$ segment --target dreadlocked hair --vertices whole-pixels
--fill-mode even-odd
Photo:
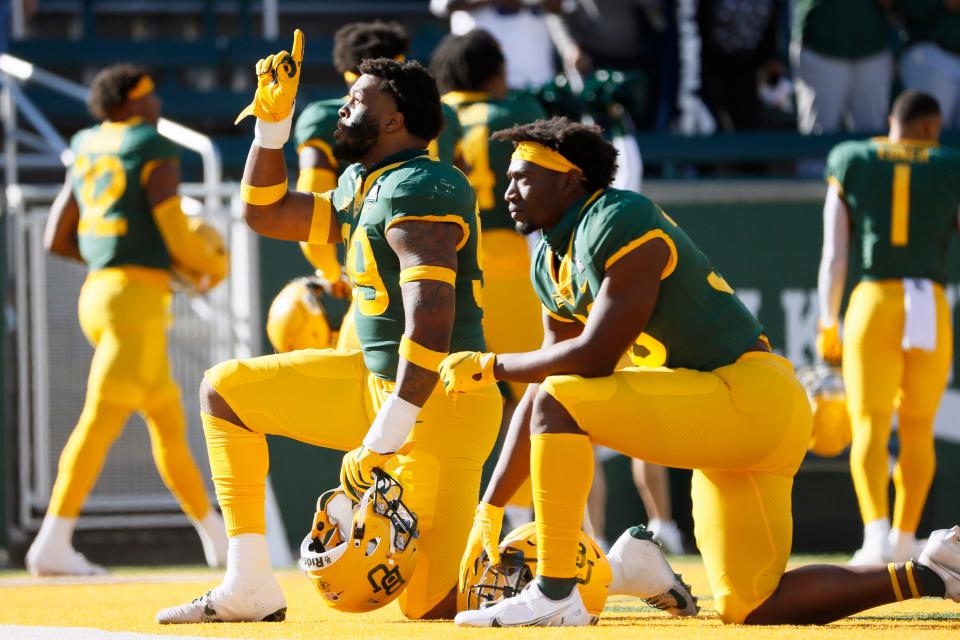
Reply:
[[[338,29],[334,36],[333,62],[336,69],[341,74],[348,71],[357,72],[360,63],[365,59],[384,58],[394,59],[407,53],[409,45],[409,36],[404,26],[395,22],[374,21],[349,23]]]
[[[409,61],[402,63],[385,57],[371,60],[364,60],[359,66],[360,73],[376,77],[379,81],[378,89],[392,95],[397,105],[397,110],[403,114],[405,127],[410,134],[427,141],[432,140],[437,137],[443,127],[444,121],[438,90],[433,77],[419,62]]]
[[[475,29],[463,35],[450,34],[444,37],[431,56],[430,68],[442,93],[453,91],[478,91],[490,80],[504,73],[505,61],[500,45],[490,33],[482,29]]]
[[[617,167],[617,151],[612,144],[603,138],[601,129],[594,125],[586,125],[572,121],[565,117],[555,117],[499,131],[493,134],[492,139],[510,141],[516,144],[524,141],[537,143],[556,151],[583,170],[585,187],[589,192],[607,187],[613,182]]]
[[[107,67],[98,72],[91,84],[88,95],[88,107],[92,116],[99,120],[111,119],[127,100],[127,94],[148,72],[145,67],[126,63],[119,63]]]

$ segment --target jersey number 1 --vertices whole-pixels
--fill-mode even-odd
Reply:
[[[894,165],[892,196],[891,229],[891,236],[890,241],[892,246],[907,246],[909,238],[910,190],[911,164],[899,163]]]

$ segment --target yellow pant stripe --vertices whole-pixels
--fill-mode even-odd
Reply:
[[[888,570],[891,580],[893,591],[897,601],[899,602],[904,600],[904,599],[898,580],[894,563],[888,563]]]
[[[431,265],[419,265],[401,270],[399,283],[402,285],[411,281],[426,280],[433,280],[443,282],[455,287],[456,277],[456,272],[450,268]]]
[[[438,371],[440,362],[449,354],[432,350],[415,342],[404,335],[401,339],[398,352],[399,356],[420,367],[434,372]]]
[[[280,200],[288,192],[288,186],[286,182],[268,186],[255,186],[241,182],[241,198],[245,203],[257,206],[263,206],[270,205]]]
[[[330,239],[330,232],[333,221],[334,213],[331,200],[333,192],[329,191],[324,193],[314,193],[314,202],[309,236],[307,240],[308,244],[327,244]]]
[[[909,587],[913,598],[920,598],[921,596],[919,591],[914,573],[915,571],[914,563],[911,561],[906,561],[905,566]]]

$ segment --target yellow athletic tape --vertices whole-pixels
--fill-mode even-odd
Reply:
[[[126,96],[127,100],[135,100],[143,97],[155,91],[155,86],[150,76],[148,75],[143,75],[140,79],[128,92]]]
[[[903,601],[904,599],[898,580],[894,563],[889,563],[887,568],[890,576],[894,593],[897,600],[899,602]]]
[[[287,193],[288,189],[287,183],[281,183],[269,186],[258,187],[241,182],[241,198],[246,203],[258,206],[270,205],[278,201]]]
[[[915,569],[913,561],[906,561],[905,566],[908,582],[910,589],[913,598],[920,598],[921,596],[916,582],[914,573]]]
[[[450,268],[431,265],[420,265],[403,269],[400,273],[400,278],[399,282],[401,285],[411,281],[426,280],[433,280],[443,282],[455,287],[456,276],[456,272]]]
[[[438,371],[440,363],[448,354],[429,349],[415,342],[404,335],[401,338],[399,349],[399,355],[410,362],[418,366],[431,371]]]
[[[527,161],[538,165],[550,170],[565,173],[572,170],[576,170],[582,172],[580,168],[558,152],[538,143],[527,141],[523,141],[518,144],[513,153],[511,159]]]

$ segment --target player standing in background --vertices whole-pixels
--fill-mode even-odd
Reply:
[[[431,55],[431,70],[437,80],[444,104],[455,109],[463,131],[462,148],[465,173],[476,193],[482,224],[481,262],[484,272],[484,285],[482,294],[484,335],[491,349],[502,351],[522,351],[536,348],[543,341],[539,305],[529,281],[529,249],[525,238],[516,232],[502,195],[506,188],[506,173],[513,145],[490,139],[491,133],[546,116],[536,99],[525,95],[508,96],[505,59],[495,38],[483,29],[474,29],[466,34],[446,36]],[[527,385],[509,383],[503,421],[508,422]],[[510,500],[510,505],[529,513],[532,505],[528,483]],[[518,516],[515,526],[529,520],[529,514],[525,520]]]
[[[338,112],[348,98],[337,98],[309,103],[298,117],[294,130],[300,169],[297,182],[298,191],[321,193],[334,189],[343,168],[336,155],[334,134],[339,117]],[[359,78],[358,66],[363,60],[383,57],[403,61],[409,49],[409,37],[405,27],[395,22],[374,21],[349,23],[338,29],[334,36],[333,63],[338,73],[342,74],[347,90]],[[302,242],[300,246],[306,258],[331,285],[331,294],[343,299],[350,295],[350,284],[342,273],[336,253],[336,246],[331,244],[312,245]],[[439,136],[427,145],[431,155],[438,156],[442,161],[459,164],[461,129],[453,109],[444,105],[444,126]],[[337,348],[359,349],[360,345],[352,321],[353,307],[347,313],[336,344]]]
[[[159,623],[283,620],[286,601],[271,569],[265,534],[265,480],[269,463],[266,434],[289,437],[318,446],[347,451],[341,470],[341,487],[356,501],[372,483],[372,469],[381,467],[403,484],[405,504],[419,517],[418,564],[400,596],[400,610],[411,619],[451,617],[456,610],[457,570],[479,491],[481,468],[496,439],[502,406],[495,388],[448,399],[438,384],[437,366],[452,346],[484,344],[478,298],[483,276],[478,261],[479,231],[474,192],[460,170],[427,155],[426,147],[444,125],[436,82],[420,64],[382,58],[361,62],[347,102],[340,109],[334,153],[352,163],[343,173],[335,190],[324,193],[289,192],[283,149],[288,138],[303,55],[302,33],[297,29],[292,50],[259,61],[256,99],[240,116],[253,113],[258,119],[241,186],[248,226],[265,237],[318,244],[343,241],[356,302],[355,325],[363,351],[306,350],[222,363],[208,370],[201,388],[201,408],[214,480],[230,538],[227,574],[220,585],[189,604],[160,611]]]
[[[942,289],[947,279],[947,257],[950,241],[957,234],[960,199],[960,152],[937,146],[943,120],[936,100],[927,94],[907,90],[892,105],[888,137],[841,143],[830,152],[827,168],[828,190],[824,211],[824,240],[819,276],[820,319],[817,344],[819,355],[828,362],[841,362],[852,431],[850,466],[864,527],[864,540],[850,564],[863,564],[891,560],[900,563],[918,552],[915,534],[935,472],[934,419],[949,376],[953,342],[950,307]],[[848,249],[854,237],[861,245],[862,277],[850,297],[841,344],[838,320],[847,273]],[[896,492],[891,530],[889,502],[888,446],[894,410],[898,415],[899,455],[893,476]]]
[[[188,220],[180,208],[178,147],[156,131],[161,105],[146,69],[120,63],[104,69],[94,78],[89,95],[90,112],[102,123],[77,133],[70,143],[75,160],[54,203],[44,232],[47,251],[87,264],[90,269],[78,301],[80,326],[94,349],[82,414],[61,454],[57,477],[42,528],[26,555],[27,568],[36,575],[65,574],[86,575],[106,572],[73,549],[71,539],[83,502],[94,485],[111,446],[132,412],[139,411],[147,424],[158,472],[200,534],[206,559],[212,567],[226,563],[226,540],[223,521],[210,505],[201,476],[189,449],[179,389],[172,376],[166,348],[166,332],[170,323],[171,281],[172,271],[208,289],[226,275],[229,256],[192,220]]]
[[[659,207],[639,194],[609,188],[616,168],[616,150],[593,128],[557,118],[499,132],[495,137],[516,142],[505,196],[519,229],[542,232],[530,277],[544,307],[545,341],[542,349],[524,354],[453,353],[442,361],[439,372],[447,393],[472,392],[505,379],[529,382],[535,396],[530,421],[514,421],[516,440],[530,445],[505,449],[491,483],[494,496],[510,495],[529,473],[532,477],[537,527],[537,578],[523,592],[489,607],[457,614],[456,624],[471,626],[582,625],[591,622],[575,581],[582,515],[593,474],[593,444],[600,444],[669,467],[694,468],[692,492],[696,536],[720,618],[727,623],[768,624],[825,623],[861,610],[910,597],[945,595],[960,602],[960,527],[934,532],[918,562],[862,567],[811,565],[784,573],[792,541],[791,493],[794,476],[806,452],[811,426],[810,404],[788,361],[772,353],[761,327],[696,245]],[[614,371],[622,353],[630,347],[648,366]]]

